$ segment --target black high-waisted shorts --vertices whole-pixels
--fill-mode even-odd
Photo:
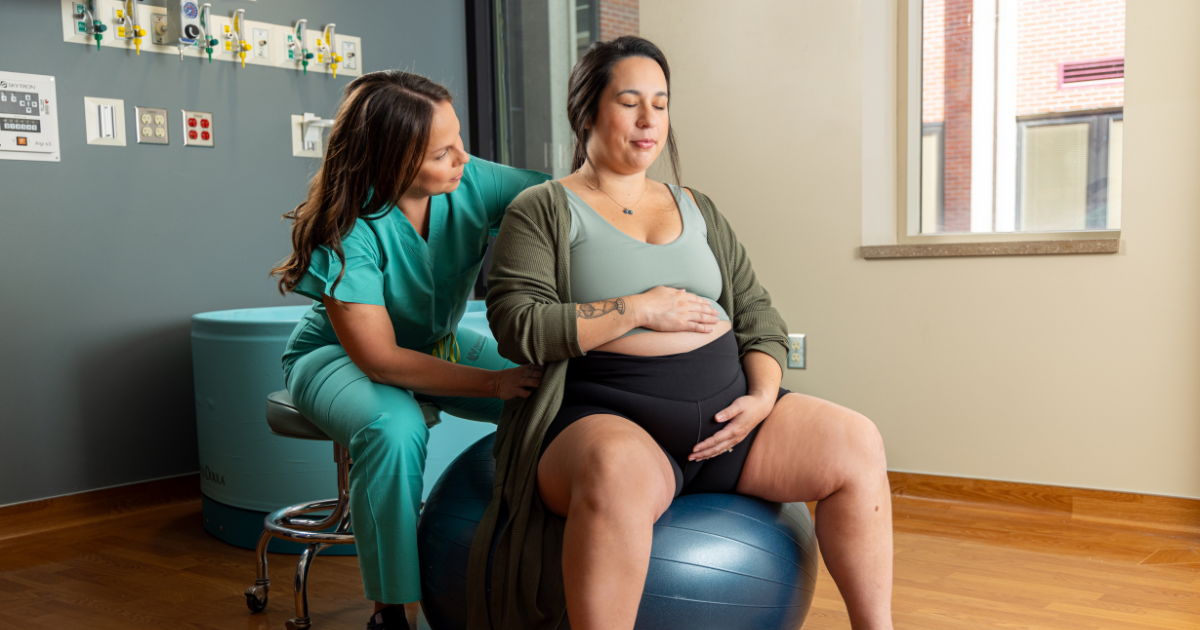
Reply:
[[[703,493],[730,493],[735,491],[749,451],[761,424],[731,451],[700,462],[691,462],[687,459],[696,445],[728,425],[715,421],[715,415],[730,405],[736,398],[747,394],[747,385],[734,335],[731,331],[706,345],[688,353],[646,357],[599,351],[570,359],[562,405],[542,441],[542,453],[568,425],[584,417],[597,414],[610,414],[626,418],[646,430],[668,456],[675,474],[675,495]],[[780,388],[777,400],[789,391]]]

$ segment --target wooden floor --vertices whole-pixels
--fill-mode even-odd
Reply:
[[[896,548],[895,627],[910,629],[1048,628],[1200,629],[1200,533],[1139,528],[1102,523],[1076,522],[1058,513],[896,496],[895,502]],[[190,499],[136,510],[99,521],[31,535],[0,539],[0,630],[125,629],[155,628],[280,629],[293,612],[288,589],[295,556],[271,556],[274,584],[267,612],[251,616],[240,593],[253,581],[252,552],[229,546],[202,532],[199,500]],[[371,608],[363,599],[355,558],[318,557],[312,572],[310,604],[316,629],[362,629]],[[838,592],[823,565],[816,596],[805,629],[850,628]]]

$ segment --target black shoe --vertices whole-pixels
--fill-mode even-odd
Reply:
[[[403,606],[389,606],[372,615],[367,624],[367,630],[411,630],[407,620],[405,610]]]

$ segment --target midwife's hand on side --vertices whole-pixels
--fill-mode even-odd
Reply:
[[[540,383],[543,372],[543,367],[535,365],[525,365],[494,372],[494,385],[495,397],[505,401],[516,398],[527,398]]]

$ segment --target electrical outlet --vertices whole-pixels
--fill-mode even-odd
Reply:
[[[136,135],[138,144],[169,144],[169,134],[167,120],[167,110],[162,108],[135,107],[135,118],[137,131]]]
[[[188,146],[214,147],[214,130],[213,117],[212,113],[187,110],[183,110],[183,145]]]
[[[788,369],[806,369],[806,334],[789,334],[789,341],[790,346],[788,358]]]

